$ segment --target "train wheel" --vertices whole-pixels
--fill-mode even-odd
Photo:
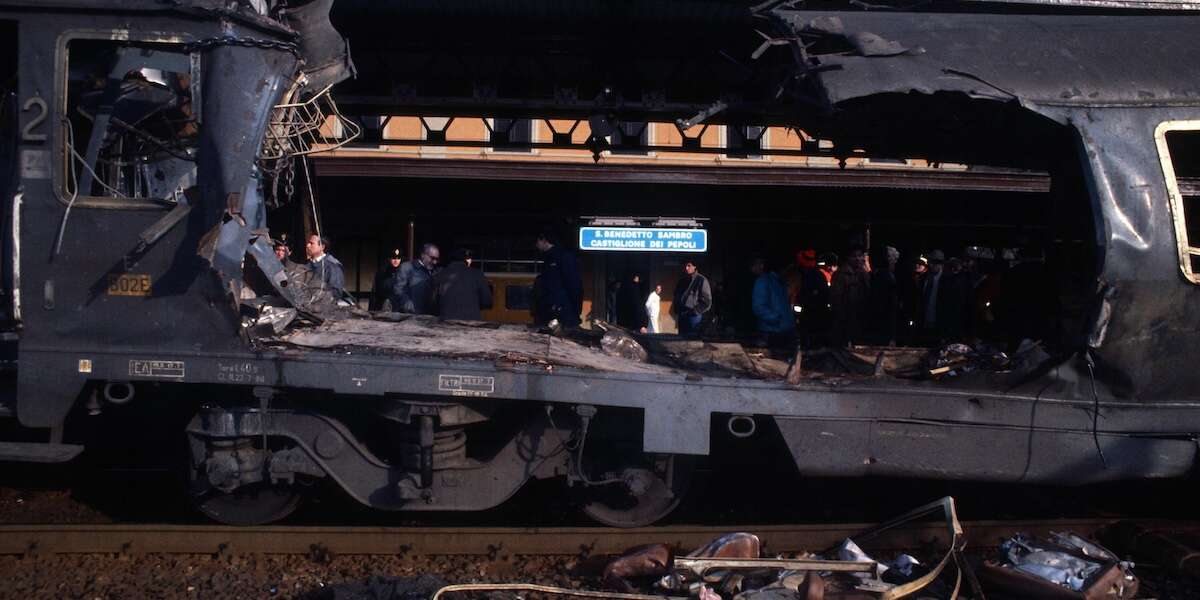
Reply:
[[[220,523],[239,526],[261,525],[282,520],[294,512],[303,499],[302,489],[294,485],[274,484],[264,478],[238,485],[239,480],[244,480],[245,473],[261,473],[265,468],[266,454],[257,447],[250,437],[206,440],[189,435],[190,460],[187,466],[189,496],[193,505],[204,514]]]
[[[258,484],[241,487],[229,493],[213,490],[200,497],[195,499],[194,503],[199,510],[211,518],[223,524],[239,526],[252,526],[266,524],[282,520],[291,514],[300,504],[303,498],[299,491],[289,486]]]
[[[609,526],[627,528],[647,526],[664,518],[678,506],[689,486],[694,468],[694,458],[672,455],[654,455],[639,464],[628,465],[618,471],[606,473],[604,483],[587,487],[582,510],[585,514],[596,521]]]

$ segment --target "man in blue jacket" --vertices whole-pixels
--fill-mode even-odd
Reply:
[[[582,302],[582,282],[575,255],[557,244],[555,236],[549,232],[542,232],[536,240],[535,246],[543,256],[543,270],[536,281],[537,293],[535,311],[535,320],[538,325],[544,325],[556,319],[562,327],[578,326],[581,322]]]
[[[752,294],[752,311],[756,318],[757,330],[767,336],[767,342],[770,347],[789,350],[795,339],[795,319],[784,284],[778,274],[767,268],[765,259],[755,258],[751,265],[751,270],[756,276]]]

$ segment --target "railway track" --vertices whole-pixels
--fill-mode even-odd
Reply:
[[[307,554],[317,551],[341,555],[394,555],[403,556],[456,555],[591,555],[616,553],[636,545],[662,542],[684,549],[698,547],[727,531],[749,531],[760,536],[768,552],[824,549],[871,526],[864,523],[732,527],[676,526],[624,529],[585,527],[536,528],[474,527],[367,527],[275,526],[243,528],[201,525],[0,525],[0,555],[115,554]],[[1085,518],[1044,520],[966,521],[962,523],[969,548],[990,547],[1018,530],[1040,535],[1052,531],[1071,531],[1087,536],[1118,519]],[[946,544],[946,524],[937,521],[899,526],[876,537],[863,546],[882,551],[912,550],[932,543]],[[1200,521],[1154,519],[1134,521],[1146,529],[1168,529],[1179,532],[1200,532]]]

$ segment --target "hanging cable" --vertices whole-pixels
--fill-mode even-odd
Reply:
[[[588,478],[583,469],[583,463],[584,449],[591,419],[596,413],[596,407],[589,405],[577,405],[576,412],[581,421],[580,434],[575,461],[576,473],[580,480],[585,484],[591,486],[605,485],[617,483],[625,483],[624,479],[619,477],[599,480],[592,480]]]
[[[85,158],[78,153],[75,149],[73,126],[69,119],[64,118],[68,134],[67,148],[74,159],[78,161],[88,173],[92,175],[94,181],[106,190],[118,197],[124,198],[127,197],[124,193],[106,184],[87,162]],[[79,190],[75,188],[75,195],[78,196]]]
[[[71,194],[61,220],[53,255],[52,258],[57,257],[60,253],[63,240],[68,219],[74,203],[78,196],[78,185],[75,167],[75,160],[72,158],[68,160],[69,166],[68,172],[70,179],[70,184]],[[64,117],[63,122],[65,123],[67,131],[67,146],[70,150],[72,154],[75,154],[73,149],[74,143],[73,128],[69,119]]]
[[[323,237],[321,231],[320,216],[317,209],[316,200],[310,174],[307,163],[307,159],[304,155],[300,157],[305,177],[305,181],[308,193],[309,202],[312,210],[315,232],[319,237]]]
[[[1094,401],[1092,415],[1092,433],[1094,444],[1104,468],[1108,469],[1108,464],[1100,443],[1098,435],[1098,421],[1100,409],[1100,400],[1097,391],[1094,370],[1094,361],[1089,350],[1085,352],[1085,362],[1088,368],[1090,379],[1091,389]]]

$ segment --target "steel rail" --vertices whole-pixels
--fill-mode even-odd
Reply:
[[[664,543],[685,549],[698,547],[729,531],[747,531],[759,535],[767,552],[820,551],[871,527],[867,524],[820,524],[720,527],[687,525],[628,529],[589,527],[537,528],[471,527],[466,528],[285,526],[241,527],[198,525],[0,525],[0,555],[100,554],[308,554],[314,552],[354,555],[589,555],[617,553],[634,546],[650,543]],[[1120,519],[1076,519],[962,522],[969,547],[990,547],[1018,531],[1044,535],[1050,531],[1071,531],[1085,536]],[[862,545],[871,551],[905,550],[946,543],[945,523],[933,521],[901,526],[874,537]],[[1200,521],[1154,520],[1133,520],[1143,528],[1200,532]]]

